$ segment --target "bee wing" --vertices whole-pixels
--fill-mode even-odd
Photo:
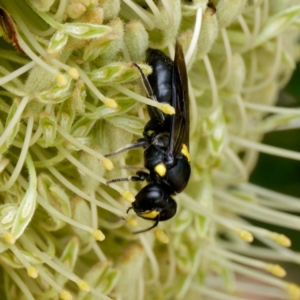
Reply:
[[[171,123],[170,138],[170,145],[173,144],[173,153],[174,157],[181,155],[182,145],[185,144],[189,150],[189,126],[190,128],[189,112],[188,82],[186,67],[182,47],[177,41],[175,51],[174,65],[172,79],[172,104],[174,107],[176,112]]]

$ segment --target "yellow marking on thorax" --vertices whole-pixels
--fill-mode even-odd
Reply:
[[[184,144],[183,143],[181,152],[188,160],[189,163],[190,161],[190,154],[186,145]]]
[[[144,218],[150,219],[154,219],[158,216],[160,212],[159,211],[155,211],[155,210],[153,211],[147,211],[144,213],[139,214],[139,216],[143,217]]]
[[[156,173],[162,177],[165,175],[167,170],[165,165],[163,163],[159,163],[161,164],[156,165],[154,169]]]

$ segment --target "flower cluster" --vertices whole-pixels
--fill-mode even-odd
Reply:
[[[283,278],[287,273],[277,262],[284,261],[300,263],[299,256],[289,248],[292,242],[284,235],[249,223],[249,219],[299,230],[300,218],[287,212],[300,212],[299,200],[249,183],[248,178],[255,165],[260,152],[300,160],[300,153],[260,144],[265,132],[299,126],[299,109],[274,107],[279,92],[289,80],[300,54],[299,39],[300,0],[262,0],[26,0],[0,0],[1,11],[0,90],[0,255],[2,284],[0,293],[8,299],[148,299],[288,299],[300,299],[300,287]],[[125,212],[142,184],[127,183],[106,185],[108,179],[127,176],[143,166],[142,152],[136,149],[109,159],[103,156],[141,137],[147,118],[147,105],[158,107],[167,114],[175,113],[170,105],[158,103],[146,97],[135,62],[146,76],[153,70],[145,63],[145,52],[150,47],[159,49],[173,57],[176,39],[184,49],[189,79],[191,156],[192,176],[186,191],[176,197],[179,212],[171,221],[160,223],[158,229],[139,235],[132,235],[133,227],[148,228],[150,223]],[[262,246],[250,244],[255,237]]]

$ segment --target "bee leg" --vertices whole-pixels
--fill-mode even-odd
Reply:
[[[133,207],[129,207],[126,212],[128,215],[128,213],[132,208],[133,210]]]
[[[105,155],[103,156],[108,157],[113,156],[115,155],[123,152],[128,150],[140,148],[145,146],[149,144],[145,139],[141,139],[136,142],[137,143],[129,144],[115,151]]]
[[[139,70],[142,80],[143,85],[147,95],[147,97],[157,102],[157,99],[147,78],[139,66],[135,63],[132,64]],[[148,106],[148,112],[150,109],[150,116],[152,113],[153,117],[156,114],[158,122],[159,120],[163,121],[164,120],[164,116],[163,112],[159,109],[152,107]],[[161,123],[160,121],[159,123]],[[151,118],[152,120],[152,117]],[[145,130],[144,131],[145,133]]]
[[[136,181],[134,182],[141,181],[151,181],[150,174],[149,174],[143,171],[139,171],[133,176],[128,176],[128,177],[112,179],[107,181],[106,184],[108,185],[112,183],[118,182],[129,181]]]
[[[143,72],[139,66],[135,63],[132,64],[139,70],[137,71],[139,71],[142,78],[143,85],[147,94],[147,97],[152,99],[156,101],[157,101],[156,96],[154,94],[150,84],[148,80]]]
[[[138,234],[146,232],[156,227],[158,224],[160,220],[160,215],[158,215],[158,216],[155,220],[155,221],[154,225],[153,225],[148,228],[141,230],[133,232],[131,233],[136,234]]]

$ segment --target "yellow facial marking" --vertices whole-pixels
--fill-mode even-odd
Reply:
[[[181,152],[188,160],[189,163],[190,161],[190,156],[187,146],[184,144],[183,143]]]
[[[156,165],[155,169],[154,169],[156,173],[162,177],[165,175],[167,170],[165,165],[163,163],[159,163],[161,164]]]
[[[151,219],[155,219],[160,212],[159,211],[155,211],[156,210],[152,211],[147,211],[144,213],[139,214],[139,216],[143,217],[144,218]]]

